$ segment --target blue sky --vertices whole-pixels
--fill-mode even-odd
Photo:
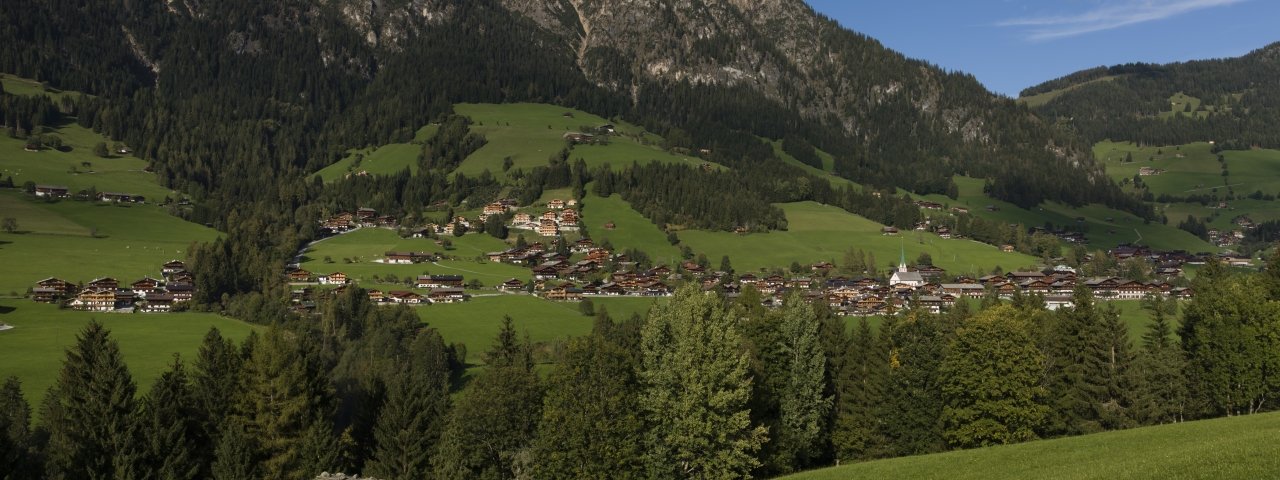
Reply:
[[[890,48],[948,69],[971,73],[993,91],[1014,97],[1024,88],[1086,68],[1141,61],[1159,63],[1207,58],[1238,56],[1280,40],[1280,0],[1064,0],[1048,1],[1020,0],[807,0],[815,9],[839,21],[845,27],[869,35]]]

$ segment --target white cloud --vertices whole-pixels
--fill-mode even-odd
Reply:
[[[995,25],[1005,27],[1026,27],[1027,39],[1035,41],[1050,40],[1117,28],[1135,24],[1164,19],[1199,10],[1239,3],[1247,0],[1131,0],[1115,4],[1103,6],[1082,13],[1051,16],[1016,18],[1003,21]]]

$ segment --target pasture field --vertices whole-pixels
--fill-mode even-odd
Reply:
[[[0,74],[0,84],[2,84],[4,93],[19,96],[28,96],[43,95],[51,97],[56,102],[60,102],[63,97],[77,97],[84,94],[76,91],[65,91],[50,87],[47,89],[38,81],[31,79],[24,78],[9,74]]]
[[[1018,98],[1017,100],[1032,108],[1040,106],[1049,102],[1067,92],[1076,88],[1096,82],[1107,81],[1113,81],[1118,76],[1105,76],[1093,80],[1064,88],[1050,91],[1030,96]]]
[[[592,167],[606,163],[620,168],[630,163],[648,161],[680,162],[699,166],[703,161],[692,157],[673,155],[653,145],[661,143],[662,139],[628,123],[608,120],[593,114],[558,106],[543,104],[518,103],[514,104],[455,104],[455,112],[473,120],[472,131],[485,135],[487,144],[467,158],[455,171],[474,176],[486,170],[498,177],[505,175],[502,169],[505,158],[510,157],[514,168],[528,169],[547,164],[549,158],[565,147],[564,133],[581,131],[583,127],[597,127],[607,124],[614,124],[617,134],[611,136],[609,145],[592,146],[584,145],[575,147],[570,161],[582,158]]]
[[[349,155],[341,160],[318,171],[316,175],[326,182],[331,182],[342,178],[348,173],[364,171],[374,175],[386,175],[398,173],[407,167],[415,174],[418,170],[418,159],[425,141],[435,135],[440,125],[425,125],[416,132],[413,140],[408,143],[395,143],[351,151]]]
[[[202,339],[212,326],[218,328],[223,336],[239,342],[259,327],[211,313],[123,314],[86,312],[58,308],[53,305],[35,303],[25,299],[0,299],[0,323],[6,323],[16,328],[0,332],[0,379],[15,376],[21,379],[24,393],[33,406],[38,406],[46,391],[55,381],[65,356],[65,350],[74,344],[77,336],[89,321],[96,319],[110,329],[112,338],[119,342],[121,351],[142,394],[159,375],[168,369],[176,352],[186,363],[193,361]]]
[[[1163,193],[1180,196],[1216,193],[1221,197],[1227,194],[1228,186],[1238,195],[1246,195],[1258,191],[1274,194],[1280,193],[1280,150],[1258,149],[1244,151],[1230,150],[1220,152],[1227,166],[1228,176],[1223,176],[1221,166],[1211,144],[1204,142],[1173,146],[1139,146],[1130,142],[1101,142],[1094,146],[1095,157],[1104,162],[1109,176],[1117,181],[1137,175],[1141,166],[1165,170],[1161,174],[1140,177],[1156,197]],[[1134,162],[1123,162],[1129,156]]]
[[[1213,478],[1218,479],[1272,478],[1280,469],[1280,455],[1276,455],[1275,437],[1280,436],[1280,412],[1180,423],[1010,445],[866,462],[805,472],[782,478],[790,480],[830,480],[896,478],[962,480],[973,479],[990,480],[1044,478],[1072,480],[1124,478],[1173,480]]]
[[[174,192],[157,184],[155,175],[144,170],[148,163],[136,157],[112,155],[108,158],[101,158],[92,153],[93,147],[99,142],[113,143],[107,138],[72,122],[53,129],[52,134],[61,138],[65,147],[70,146],[70,151],[64,152],[47,148],[34,152],[24,151],[25,141],[0,134],[0,177],[12,177],[15,185],[20,187],[26,182],[68,186],[72,193],[94,187],[99,191],[121,192],[145,196],[148,202],[157,203]]]
[[[1174,250],[1181,249],[1193,252],[1207,252],[1218,251],[1215,247],[1192,235],[1173,226],[1156,223],[1144,223],[1142,219],[1131,214],[1098,205],[1092,205],[1076,208],[1051,202],[1036,207],[1035,211],[1024,209],[1013,204],[988,197],[983,192],[984,180],[956,175],[954,179],[959,189],[958,199],[953,200],[942,195],[935,194],[917,197],[937,202],[949,207],[959,206],[968,208],[971,214],[985,218],[1022,224],[1028,227],[1041,226],[1048,222],[1055,226],[1085,232],[1091,248],[1106,249],[1120,244],[1137,242],[1158,249]]]
[[[17,191],[0,191],[0,210],[17,220],[19,233],[0,233],[0,265],[4,265],[0,280],[0,295],[24,292],[37,281],[52,276],[72,282],[87,282],[97,277],[110,276],[124,282],[131,282],[146,276],[159,277],[161,264],[172,259],[184,259],[191,242],[211,241],[218,236],[218,231],[171,216],[159,207],[151,205],[116,205],[63,200],[51,204],[35,200]]]
[[[594,318],[580,314],[578,303],[568,302],[564,303],[548,301],[531,295],[504,295],[477,297],[466,303],[441,304],[415,308],[419,315],[426,324],[437,329],[447,343],[464,343],[467,347],[467,361],[472,364],[483,363],[482,355],[492,344],[500,328],[505,315],[511,316],[517,332],[535,342],[559,340],[590,333]],[[645,315],[652,304],[661,299],[632,297],[621,298],[591,297],[596,312],[605,307],[615,321],[625,320],[633,314]]]
[[[823,165],[821,169],[805,164],[801,162],[782,150],[782,140],[774,140],[764,139],[773,147],[774,153],[786,163],[796,166],[809,173],[828,180],[835,186],[848,186],[854,188],[861,188],[861,185],[851,180],[835,175],[832,171],[834,167],[834,159],[832,155],[819,149],[817,151],[818,156],[822,159]]]
[[[363,228],[358,230],[319,241],[307,249],[302,258],[301,267],[315,274],[326,274],[340,271],[362,284],[381,283],[373,277],[384,278],[391,274],[401,279],[409,279],[422,274],[461,274],[468,280],[474,278],[480,280],[487,288],[514,277],[527,281],[530,275],[527,267],[477,260],[483,254],[508,248],[505,242],[482,233],[474,233],[458,237],[447,237],[453,242],[454,250],[445,250],[431,239],[402,238],[393,230],[378,228]],[[376,263],[389,251],[410,251],[442,253],[453,258],[445,259],[437,263],[401,264]]]
[[[909,263],[913,263],[920,253],[930,253],[934,263],[952,273],[989,271],[998,265],[1007,270],[1036,265],[1036,258],[1017,253],[1004,253],[992,246],[965,239],[943,239],[931,233],[906,231],[899,236],[885,236],[881,234],[882,225],[838,208],[811,202],[778,204],[785,212],[788,222],[788,230],[742,235],[729,232],[685,231],[679,233],[683,243],[689,245],[697,252],[705,252],[715,266],[723,255],[728,255],[735,270],[741,273],[766,268],[785,267],[796,261],[804,265],[822,261],[832,261],[839,263],[847,249],[859,249],[874,254],[882,270],[887,271],[899,261],[900,251],[904,249]]]
[[[634,248],[647,253],[655,261],[669,263],[680,258],[680,249],[667,241],[666,234],[648,219],[635,210],[616,193],[605,199],[595,195],[588,186],[588,193],[582,208],[583,220],[594,241],[599,245],[608,239],[616,251],[622,251],[628,248]],[[613,230],[605,229],[605,224],[612,222],[616,225]],[[685,231],[677,234],[683,236]]]

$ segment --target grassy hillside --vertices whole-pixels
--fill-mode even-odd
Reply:
[[[112,337],[120,343],[122,353],[142,393],[172,362],[174,352],[180,354],[185,362],[192,361],[202,339],[211,327],[217,327],[225,337],[239,341],[258,328],[234,319],[206,313],[140,314],[103,314],[60,309],[53,305],[39,304],[23,299],[0,299],[0,322],[15,326],[10,330],[0,331],[0,379],[16,375],[22,380],[24,392],[32,405],[38,405],[48,388],[56,379],[67,348],[74,344],[77,335],[91,319],[97,319],[111,330]]]
[[[4,265],[4,273],[0,275],[0,296],[13,292],[22,293],[40,279],[55,276],[71,282],[86,282],[100,276],[111,276],[123,281],[131,282],[145,276],[158,276],[161,264],[169,259],[183,259],[191,242],[212,240],[218,235],[217,231],[170,216],[159,207],[151,205],[108,205],[67,200],[51,203],[33,200],[18,191],[0,191],[0,212],[17,219],[19,233],[0,233],[0,265]]]
[[[1023,103],[1032,108],[1043,105],[1069,91],[1095,82],[1110,81],[1114,80],[1117,76],[1105,76],[1090,81],[1072,85],[1065,88],[1050,91],[1034,95],[1019,98],[1018,101]]]
[[[787,267],[792,261],[808,264],[820,261],[840,261],[847,250],[854,248],[873,253],[882,269],[887,270],[898,263],[901,249],[905,249],[908,261],[913,261],[922,252],[930,253],[935,264],[953,273],[987,271],[998,265],[1007,270],[1036,264],[1035,258],[1015,253],[1002,253],[995,247],[968,240],[946,240],[929,233],[909,231],[899,236],[881,236],[882,225],[834,207],[811,202],[779,204],[786,214],[789,230],[758,234],[740,235],[728,232],[684,231],[679,234],[682,241],[698,252],[705,252],[715,265],[722,255],[728,255],[736,271],[743,272],[769,267]]]
[[[1203,251],[1217,251],[1211,245],[1188,233],[1171,226],[1157,223],[1144,223],[1142,219],[1131,214],[1098,205],[1093,205],[1077,208],[1055,203],[1045,203],[1033,210],[1024,209],[1010,203],[990,198],[983,193],[983,180],[956,175],[955,180],[959,189],[958,199],[953,200],[941,195],[919,196],[949,206],[962,206],[968,208],[971,213],[980,217],[1021,224],[1031,227],[1042,226],[1047,222],[1057,226],[1085,232],[1092,248],[1107,249],[1119,244],[1136,242],[1159,249],[1182,249],[1194,252]]]
[[[51,97],[56,102],[60,102],[62,98],[70,96],[75,97],[84,94],[74,91],[65,91],[50,87],[47,88],[38,81],[31,79],[23,78],[9,74],[0,74],[0,82],[3,86],[3,91],[7,94],[23,96],[43,95]]]
[[[549,158],[565,146],[563,135],[567,132],[581,131],[582,127],[596,127],[606,124],[613,124],[618,134],[611,136],[609,145],[576,147],[571,160],[582,158],[592,167],[606,163],[620,167],[632,162],[663,161],[699,165],[704,162],[692,157],[672,155],[654,145],[661,145],[662,139],[630,124],[608,120],[585,112],[547,104],[460,104],[455,106],[456,112],[473,120],[472,130],[485,135],[488,143],[465,160],[456,171],[472,175],[487,170],[501,177],[504,158],[511,157],[514,167],[526,169],[546,164]]]
[[[468,280],[476,278],[488,287],[514,277],[524,279],[529,277],[528,269],[508,264],[480,261],[475,258],[487,252],[506,249],[507,243],[484,234],[471,234],[456,238],[449,237],[455,248],[446,250],[429,239],[401,238],[396,232],[386,229],[366,228],[320,241],[312,245],[303,255],[301,267],[318,274],[341,271],[362,284],[380,284],[374,277],[384,278],[391,274],[401,279],[408,279],[424,273],[441,274],[463,274]],[[417,251],[443,253],[456,259],[443,260],[437,263],[407,264],[403,265],[376,263],[388,251]]]
[[[144,171],[147,162],[135,157],[114,155],[109,158],[100,158],[92,153],[93,147],[100,142],[112,143],[109,139],[76,124],[71,123],[53,130],[52,134],[57,135],[70,150],[66,152],[51,149],[29,152],[24,150],[25,141],[0,135],[0,176],[12,176],[17,187],[28,181],[38,184],[66,185],[74,192],[92,187],[100,191],[110,191],[144,195],[150,202],[158,202],[172,191],[156,183],[155,175]]]
[[[341,178],[349,173],[366,172],[370,174],[395,174],[407,168],[416,173],[418,169],[417,159],[422,150],[422,143],[436,134],[439,125],[426,125],[419,129],[411,142],[389,144],[374,148],[367,148],[350,152],[349,156],[315,173],[327,183]]]
[[[1280,433],[1280,413],[1264,414],[1191,422],[1012,445],[869,462],[807,472],[783,478],[800,480],[903,478],[960,480],[971,479],[991,480],[1040,478],[1069,479],[1248,479],[1273,478],[1280,469],[1280,460],[1274,440]]]
[[[666,238],[666,234],[649,220],[635,210],[616,193],[605,199],[597,196],[588,189],[588,194],[583,203],[583,221],[591,234],[592,239],[598,243],[608,240],[616,250],[621,251],[632,247],[645,252],[658,261],[667,262],[680,257],[679,248],[670,244]],[[604,225],[611,222],[615,224],[615,229],[607,230]]]

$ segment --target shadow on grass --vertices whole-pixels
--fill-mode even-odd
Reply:
[[[8,314],[18,309],[15,307],[0,305],[0,314]]]

